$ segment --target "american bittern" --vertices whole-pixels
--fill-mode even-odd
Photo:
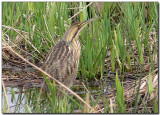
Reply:
[[[81,48],[78,38],[81,31],[87,24],[93,21],[98,18],[93,18],[84,22],[77,22],[73,23],[71,27],[69,28],[60,41],[56,44],[54,46],[50,51],[46,58],[42,68],[43,68],[44,72],[45,71],[49,74],[54,77],[68,87],[70,87],[73,83],[76,78],[78,69],[79,60]]]

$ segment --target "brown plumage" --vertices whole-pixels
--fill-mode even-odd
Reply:
[[[64,35],[62,39],[51,49],[48,55],[47,55],[43,65],[42,69],[52,76],[54,77],[68,87],[70,87],[73,83],[76,78],[78,69],[79,60],[81,48],[80,44],[78,40],[79,36],[79,34],[84,27],[90,22],[91,22],[97,18],[93,18],[84,22],[77,22],[73,24],[72,25],[67,31]]]

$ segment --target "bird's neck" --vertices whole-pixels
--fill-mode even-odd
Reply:
[[[78,39],[73,39],[72,43],[73,47],[77,49],[78,48],[80,47],[80,43]]]
[[[76,55],[74,56],[76,61],[77,65],[79,64],[79,60],[81,49],[80,43],[78,39],[76,41],[75,38],[72,42],[73,53]]]

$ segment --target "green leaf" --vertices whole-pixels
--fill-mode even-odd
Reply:
[[[117,72],[116,73],[116,80],[115,78],[117,92],[116,94],[116,98],[118,105],[120,114],[121,113],[125,113],[126,111],[126,106],[124,102],[124,98],[123,89],[123,83],[122,81],[122,86],[120,81],[121,80],[119,80]]]
[[[152,75],[150,71],[149,75],[148,84],[149,92],[150,96],[151,94],[154,90],[154,89],[152,85]]]
[[[29,104],[25,104],[25,109],[27,113],[32,113],[32,112],[29,106],[27,105]]]

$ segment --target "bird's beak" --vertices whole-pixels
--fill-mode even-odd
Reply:
[[[92,22],[97,19],[99,18],[97,17],[94,18],[92,18],[86,21],[82,22],[79,24],[77,25],[79,26],[78,30],[72,38],[71,41],[72,42],[74,38],[79,38],[75,36],[79,36],[79,34],[83,29],[85,26],[91,22]]]
[[[83,29],[85,26],[91,22],[92,22],[97,19],[99,18],[97,17],[93,18],[92,18],[86,21],[82,22],[81,28]]]

